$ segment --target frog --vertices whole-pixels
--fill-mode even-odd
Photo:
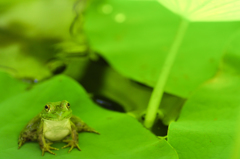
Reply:
[[[83,132],[88,132],[98,134],[100,133],[90,127],[83,121],[78,117],[72,114],[72,110],[70,107],[70,103],[66,100],[55,102],[48,102],[40,113],[28,122],[27,124],[20,133],[18,140],[18,149],[27,142],[32,141],[38,141],[42,152],[42,157],[46,151],[51,154],[56,155],[52,150],[58,150],[60,149],[50,146],[55,142],[62,141],[68,143],[61,148],[65,148],[70,147],[68,153],[72,151],[74,147],[81,151],[79,144],[78,133]]]

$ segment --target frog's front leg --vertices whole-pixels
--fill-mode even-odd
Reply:
[[[50,150],[57,150],[59,149],[49,146],[53,143],[49,142],[47,142],[47,141],[44,137],[43,126],[43,122],[42,120],[38,129],[38,140],[40,147],[42,151],[42,157],[46,151],[47,152],[48,152],[54,155],[56,155],[55,153]]]
[[[67,142],[68,144],[61,148],[71,147],[70,148],[68,152],[68,153],[71,152],[74,147],[76,147],[80,152],[81,150],[78,144],[79,140],[78,139],[78,135],[77,128],[74,124],[74,123],[70,121],[71,127],[71,139],[62,140],[64,141],[62,142]]]
[[[71,120],[73,122],[77,129],[77,132],[90,132],[98,134],[101,134],[95,130],[87,125],[86,123],[82,121],[79,117],[72,115]]]

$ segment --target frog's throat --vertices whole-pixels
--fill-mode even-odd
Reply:
[[[71,126],[70,121],[69,119],[65,119],[63,120],[58,121],[48,120],[42,120],[44,121],[43,126],[43,128],[44,136],[48,139],[52,141],[59,141],[66,137],[70,132],[71,130]]]

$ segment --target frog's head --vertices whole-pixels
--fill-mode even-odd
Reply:
[[[70,109],[70,105],[68,101],[64,100],[63,101],[55,102],[50,102],[45,105],[43,111],[42,109],[41,115],[40,113],[42,119],[51,120],[59,121],[60,120],[67,119],[71,118],[72,114],[72,110]]]

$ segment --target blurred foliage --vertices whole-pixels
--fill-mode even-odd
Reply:
[[[48,65],[49,60],[57,57],[62,54],[73,53],[86,52],[86,47],[82,39],[78,38],[73,38],[70,33],[75,31],[75,29],[71,27],[75,18],[76,20],[76,13],[73,12],[73,7],[75,4],[75,0],[65,1],[60,2],[56,0],[44,1],[38,0],[36,1],[22,0],[16,4],[15,1],[10,2],[2,1],[0,3],[1,7],[8,6],[8,8],[1,13],[0,24],[0,31],[1,35],[0,40],[0,59],[1,61],[0,68],[9,72],[17,78],[31,78],[39,80],[52,76],[56,68],[51,63]],[[63,58],[66,56],[61,56],[59,57]],[[77,30],[82,30],[79,27]]]

